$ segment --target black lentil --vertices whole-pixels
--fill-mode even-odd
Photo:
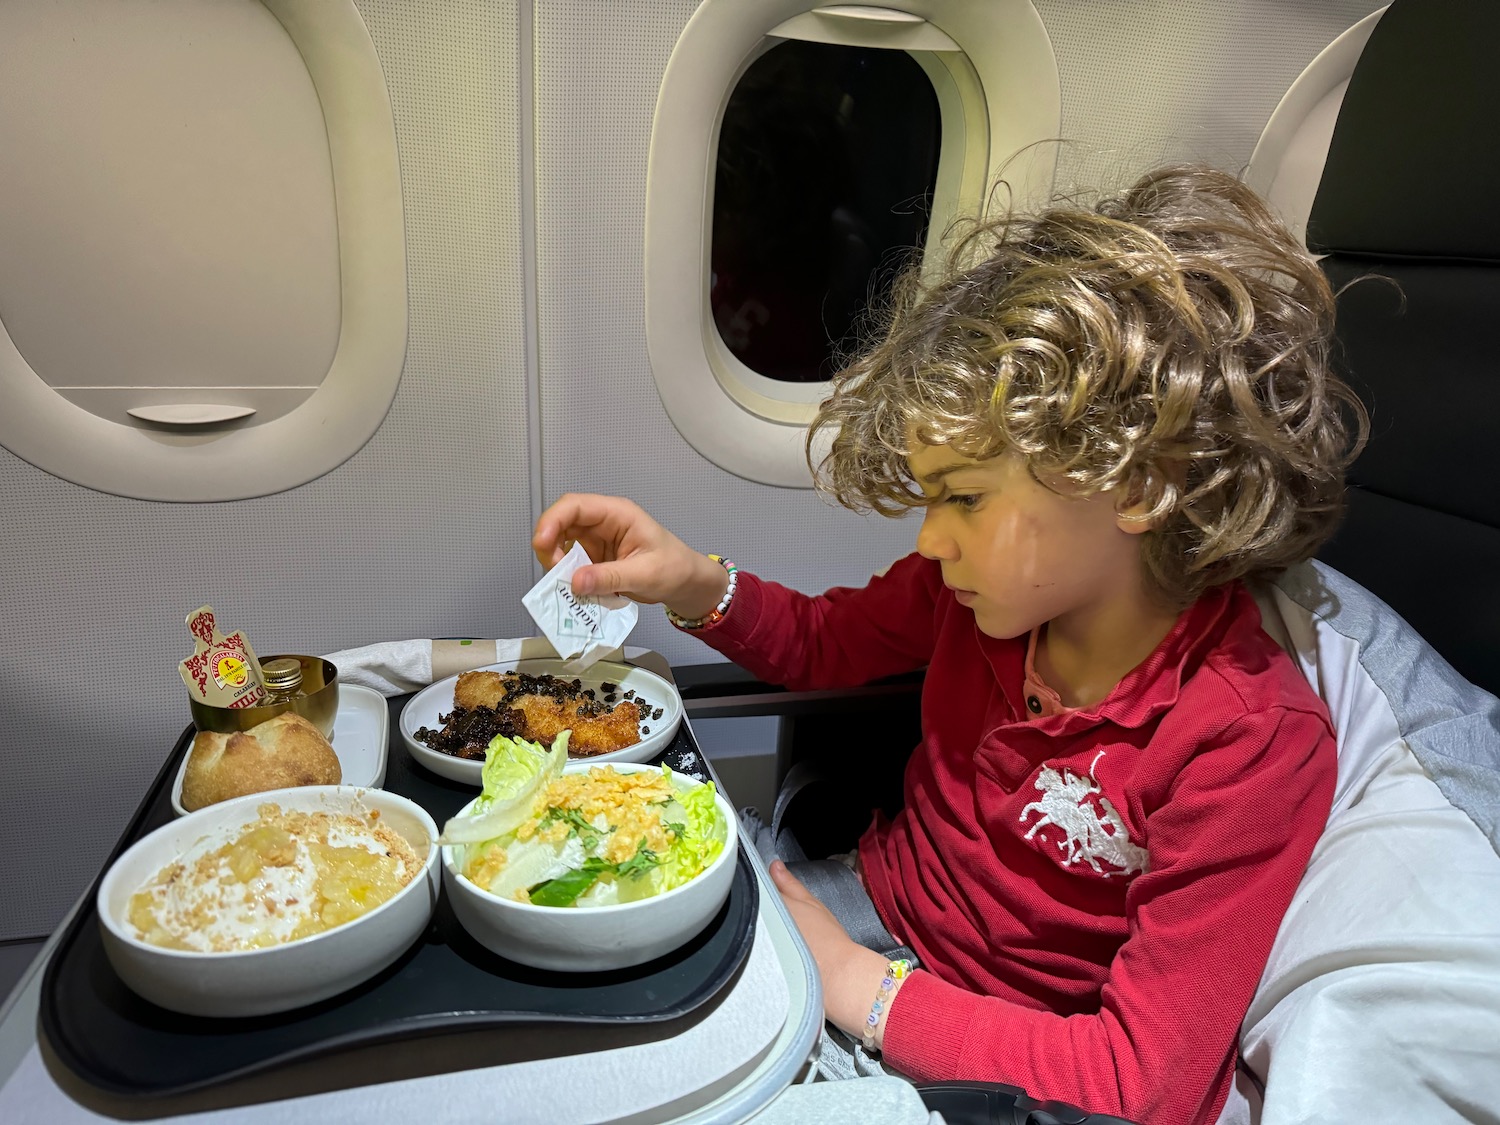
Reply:
[[[444,725],[440,731],[421,726],[414,736],[433,750],[456,757],[471,760],[484,760],[490,740],[499,735],[515,738],[525,736],[525,714],[517,708],[493,708],[482,706],[470,709],[455,706],[449,715],[439,715],[439,719]]]

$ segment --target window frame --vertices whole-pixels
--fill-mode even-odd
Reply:
[[[979,212],[988,186],[1003,168],[1017,203],[1025,207],[1050,193],[1055,167],[1055,146],[1040,144],[1059,135],[1061,90],[1050,41],[1030,0],[999,0],[980,11],[965,0],[906,0],[900,8],[841,7],[820,9],[804,0],[772,0],[749,6],[734,0],[704,0],[685,26],[663,74],[652,131],[647,179],[645,229],[645,318],[651,371],[668,415],[685,440],[713,463],[747,479],[787,487],[812,486],[804,452],[805,432],[830,384],[782,382],[754,372],[727,349],[713,321],[709,296],[714,179],[720,124],[731,93],[749,66],[781,39],[792,37],[844,45],[907,50],[933,81],[941,112],[942,142],[924,260],[929,266],[942,258],[944,233],[955,216]],[[697,309],[698,323],[683,314]]]
[[[325,474],[355,454],[376,432],[392,404],[404,364],[408,319],[403,207],[393,112],[380,63],[363,20],[351,0],[309,4],[294,0],[259,0],[285,30],[304,61],[320,101],[328,137],[337,219],[341,289],[341,329],[332,363],[318,388],[294,410],[261,425],[237,426],[235,418],[178,429],[158,429],[107,420],[69,401],[33,370],[0,323],[0,390],[7,406],[0,413],[0,445],[51,475],[103,492],[139,499],[179,502],[229,501],[284,491]]]

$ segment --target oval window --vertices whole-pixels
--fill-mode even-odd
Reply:
[[[0,445],[44,471],[86,487],[138,499],[211,503],[264,495],[298,486],[345,462],[376,432],[395,396],[404,362],[407,321],[404,226],[393,112],[375,47],[355,5],[279,0],[229,4],[213,0],[148,5],[89,0],[60,3],[0,3],[0,178],[7,205],[0,222]]]
[[[764,377],[787,382],[824,382],[857,347],[862,313],[881,304],[895,278],[925,243],[940,160],[941,118],[938,97],[925,70],[905,51],[788,41],[770,48],[749,67],[730,95],[719,131],[713,201],[709,298],[714,324],[725,347],[745,366]]]
[[[1039,144],[1060,133],[1060,90],[1051,44],[1031,0],[923,0],[919,11],[875,5],[815,4],[807,0],[700,0],[666,63],[653,120],[646,193],[644,315],[651,372],[664,407],[678,433],[710,462],[748,479],[786,487],[810,487],[805,434],[835,370],[865,343],[866,311],[878,312],[903,266],[940,262],[950,219],[982,211],[1000,169],[1020,207],[1050,195],[1056,146]]]

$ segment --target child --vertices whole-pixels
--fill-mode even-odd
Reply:
[[[779,863],[772,875],[821,969],[827,1018],[917,1079],[987,1079],[1150,1124],[1214,1121],[1235,1075],[1238,1032],[1282,918],[1330,809],[1337,765],[1332,728],[1322,700],[1264,631],[1246,583],[1313,555],[1341,513],[1343,470],[1363,439],[1364,412],[1328,368],[1334,301],[1321,271],[1255,196],[1226,173],[1192,167],[1161,170],[1091,210],[1068,205],[974,229],[933,285],[908,284],[881,342],[838,377],[811,430],[834,432],[819,482],[851,509],[924,512],[915,552],[863,587],[807,597],[691,550],[627,500],[566,495],[538,519],[533,547],[548,566],[576,539],[598,563],[576,573],[575,590],[665,604],[671,619],[765,680],[805,689],[851,685],[925,666],[923,737],[904,774],[904,808],[889,822],[879,814],[858,845],[857,873],[889,936],[915,951],[921,967],[905,976],[863,945]]]

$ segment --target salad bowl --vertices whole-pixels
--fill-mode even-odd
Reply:
[[[719,792],[711,790],[712,806],[702,797],[690,796],[688,803],[702,809],[713,808],[711,833],[718,846],[705,866],[686,881],[651,895],[610,902],[611,895],[583,895],[577,905],[543,905],[544,895],[536,889],[525,902],[483,888],[464,874],[469,848],[484,846],[478,842],[447,843],[441,848],[443,880],[456,919],[479,944],[505,958],[531,967],[566,972],[594,972],[638,966],[673,951],[691,940],[713,920],[730,893],[737,859],[737,828],[734,808]],[[670,784],[682,797],[711,784],[666,770]],[[663,774],[663,766],[615,762],[606,767],[620,774]],[[450,820],[440,843],[449,838],[456,826],[472,816],[481,795]],[[599,766],[586,760],[562,766],[559,775],[586,774]],[[570,876],[551,880],[553,887],[565,886]],[[601,898],[604,904],[589,904],[589,897]]]

